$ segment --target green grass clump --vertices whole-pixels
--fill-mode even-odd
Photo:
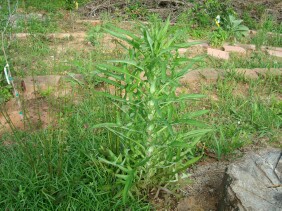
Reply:
[[[91,127],[101,121],[110,120],[113,111],[108,100],[93,95],[89,95],[87,100],[76,108],[66,104],[57,120],[57,129],[49,128],[35,132],[17,132],[10,136],[2,137],[0,144],[0,209],[22,210],[26,209],[37,210],[66,210],[70,209],[89,210],[122,210],[126,209],[139,210],[148,210],[150,206],[145,202],[141,202],[137,199],[124,204],[121,199],[115,196],[119,190],[113,185],[116,181],[113,172],[108,170],[98,159],[101,154],[100,149],[103,147],[109,147],[108,143],[113,144],[114,138],[111,138],[112,134],[106,131],[97,132]],[[4,141],[8,141],[10,145],[3,145]]]
[[[217,95],[218,100],[212,101],[208,105],[211,111],[209,115],[204,118],[209,124],[214,126],[216,130],[206,138],[206,144],[217,156],[220,160],[223,156],[227,157],[233,154],[237,150],[249,145],[265,146],[266,145],[281,146],[281,139],[280,135],[282,126],[282,109],[280,97],[281,95],[281,90],[278,85],[281,84],[281,77],[269,77],[268,79],[256,81],[247,81],[231,76],[219,81],[209,89],[211,92]]]

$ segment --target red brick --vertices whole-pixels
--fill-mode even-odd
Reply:
[[[233,46],[225,45],[224,48],[225,51],[228,52],[233,52],[237,53],[246,54],[246,50],[244,48],[237,46]]]
[[[219,59],[228,60],[229,58],[229,52],[226,52],[221,50],[209,48],[207,50],[207,54],[211,56]]]
[[[235,71],[236,73],[244,75],[246,78],[255,79],[259,78],[258,77],[257,72],[255,70],[251,69],[236,69]]]
[[[268,50],[266,50],[268,54],[272,56],[281,57],[282,59],[282,51]]]

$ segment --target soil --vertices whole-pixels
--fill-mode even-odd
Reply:
[[[191,173],[192,184],[182,189],[185,193],[185,198],[179,201],[177,208],[178,211],[189,211],[187,210],[196,211],[196,210],[203,211],[207,210],[210,211],[217,210],[217,206],[219,201],[219,196],[223,177],[224,177],[225,170],[229,162],[225,161],[221,162],[213,159],[205,159],[193,168],[189,169],[188,173]]]
[[[151,199],[152,198],[151,202],[157,210],[163,210],[186,211],[213,211],[217,210],[218,205],[220,197],[222,186],[222,182],[225,172],[226,168],[231,161],[219,161],[213,158],[207,157],[200,162],[196,165],[188,170],[187,172],[190,176],[190,184],[186,185],[182,185],[178,189],[178,193],[182,196],[175,197],[171,195],[166,191],[160,191],[158,198],[154,197],[155,193],[152,193]]]
[[[25,111],[25,113],[24,118],[20,113],[20,109],[15,99],[11,100],[4,106],[7,108],[2,108],[3,113],[1,111],[0,118],[0,135],[6,132],[12,131],[14,127],[15,128],[22,130],[31,130],[48,127],[47,126],[52,122],[52,118],[51,118],[48,104],[45,99],[41,98],[42,99],[33,99],[25,101],[24,105]],[[5,119],[8,118],[8,121]],[[3,115],[4,112],[5,115]]]

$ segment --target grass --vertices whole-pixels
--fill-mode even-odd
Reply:
[[[257,81],[246,81],[239,77],[234,79],[234,76],[220,80],[216,84],[209,87],[204,86],[202,90],[208,90],[207,93],[211,93],[211,96],[216,96],[216,100],[211,100],[208,106],[211,110],[210,115],[205,118],[205,121],[217,128],[214,134],[208,137],[207,146],[214,152],[215,152],[218,158],[222,158],[222,156],[228,156],[244,146],[251,145],[259,145],[261,144],[266,145],[281,146],[281,139],[280,134],[282,125],[281,108],[281,90],[278,85],[281,84],[281,77],[274,77],[266,79],[262,79]]]
[[[116,182],[112,172],[106,171],[105,167],[98,160],[99,151],[103,146],[108,147],[108,136],[112,135],[107,132],[93,133],[91,126],[106,118],[107,120],[111,119],[111,108],[104,105],[111,105],[107,100],[90,94],[87,101],[76,107],[66,104],[60,108],[63,108],[60,117],[57,117],[57,127],[61,128],[57,130],[50,128],[32,133],[28,132],[19,132],[5,137],[11,144],[9,147],[0,145],[0,160],[1,164],[0,175],[0,205],[1,209],[29,209],[52,210],[81,209],[91,210],[134,209],[147,210],[151,207],[143,202],[136,200],[125,205],[118,199],[113,199],[119,189],[113,189],[112,184]],[[89,124],[89,128],[85,127]]]
[[[134,74],[140,66],[151,71],[150,83],[139,84],[139,91],[146,92],[138,97],[138,92],[127,93],[134,103],[122,103],[97,94],[96,85],[104,86],[108,81],[100,80],[92,70],[98,70],[96,64],[108,59],[123,59],[127,56],[118,49],[108,52],[100,41],[102,28],[89,28],[88,38],[92,45],[80,44],[73,39],[48,39],[44,34],[69,30],[87,30],[86,26],[73,25],[74,16],[65,18],[69,20],[63,28],[61,19],[73,13],[60,10],[67,5],[62,1],[33,1],[25,2],[25,13],[43,10],[47,12],[47,17],[44,21],[34,20],[19,22],[18,27],[12,30],[19,32],[29,32],[33,34],[42,34],[23,40],[17,40],[10,43],[8,50],[9,59],[13,74],[18,76],[81,73],[87,76],[87,83],[80,88],[79,97],[70,95],[56,100],[52,99],[53,88],[40,92],[41,97],[47,100],[54,122],[46,128],[30,128],[24,131],[16,131],[2,135],[0,139],[0,209],[17,210],[66,210],[70,209],[89,210],[150,210],[155,208],[150,204],[149,192],[157,189],[160,184],[171,190],[178,196],[177,179],[164,183],[165,179],[161,176],[163,172],[175,172],[171,166],[178,167],[189,161],[195,161],[205,152],[204,157],[212,154],[219,160],[238,156],[245,147],[267,146],[282,147],[280,134],[282,125],[281,77],[268,76],[254,81],[232,73],[233,68],[282,68],[282,59],[268,56],[260,52],[253,52],[248,59],[231,55],[230,61],[222,61],[210,58],[200,64],[203,67],[213,67],[232,71],[229,75],[213,84],[203,83],[198,88],[199,92],[208,95],[204,100],[177,103],[172,107],[155,107],[156,112],[148,113],[149,97],[160,103],[172,97],[170,91],[162,98],[153,92],[151,86],[154,80],[159,80],[156,84],[160,86],[165,82],[172,83],[157,72],[162,68],[154,65],[168,63],[167,67],[172,67],[171,62],[176,54],[164,54],[162,62],[150,63],[154,56],[148,55],[150,43],[157,40],[155,35],[145,33],[147,40],[136,45],[130,51],[129,57],[139,55],[133,62],[120,64],[112,67],[123,72],[122,67]],[[171,127],[178,132],[174,137],[166,129],[170,123],[159,117],[168,117],[178,121],[181,117],[197,118],[214,129],[202,138],[201,144],[196,145],[199,140],[190,139],[184,144],[177,139],[170,143],[171,137],[178,138],[182,135],[194,130],[198,122],[191,121],[192,125],[178,126]],[[186,41],[189,36],[197,39],[205,37],[210,28],[202,28],[192,29],[191,25],[185,23],[187,16],[183,16],[183,21],[169,28],[169,34],[173,35],[179,31],[177,42]],[[262,31],[254,38],[245,42],[255,43],[257,46],[266,45],[282,46],[280,38],[271,39],[263,36],[266,31],[281,32],[281,28],[271,20],[266,19],[256,28]],[[157,120],[158,138],[145,133],[149,131],[149,124],[155,124],[151,120],[152,113]],[[143,105],[139,116],[126,111],[137,102]],[[119,88],[128,78],[124,75],[109,73],[121,80],[120,84],[111,82]],[[143,159],[151,150],[160,158],[151,160]],[[134,90],[137,84],[133,81],[125,91]],[[174,160],[179,156],[183,159],[180,164]],[[165,122],[166,127],[160,128],[161,122]],[[148,96],[146,103],[139,101]],[[187,176],[180,171],[179,177]],[[192,83],[189,90],[196,89]],[[103,65],[101,70],[108,74]],[[154,140],[151,145],[146,139]],[[144,132],[142,137],[136,131]],[[140,166],[135,168],[137,160]],[[133,178],[129,184],[127,178]],[[152,22],[157,21],[153,16]],[[133,119],[138,121],[131,124]],[[138,31],[138,26],[133,32]],[[183,60],[178,60],[182,65]],[[112,128],[112,123],[117,126]],[[199,109],[204,111],[197,113]]]

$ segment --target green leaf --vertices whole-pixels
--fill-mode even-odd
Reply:
[[[187,138],[191,138],[195,137],[202,136],[207,133],[213,131],[212,129],[201,129],[197,130],[194,130],[180,135],[178,136],[182,139]]]
[[[150,159],[153,155],[148,157],[147,157],[136,164],[134,166],[135,168],[145,165]]]
[[[186,162],[182,167],[175,170],[174,173],[175,174],[187,169],[188,167],[195,163],[202,158],[202,156],[198,156],[198,157],[193,158]]]
[[[107,84],[114,85],[114,86],[122,89],[125,87],[123,85],[115,81],[102,77],[96,77],[96,79],[107,83]]]
[[[186,118],[191,118],[196,117],[209,113],[209,110],[201,110],[199,111],[191,112],[186,114],[185,117]]]
[[[197,94],[183,94],[179,96],[179,101],[182,100],[194,99],[205,98],[206,96],[207,95]]]
[[[170,124],[176,125],[177,124],[187,124],[192,125],[198,127],[203,127],[201,128],[206,127],[207,127],[207,125],[199,121],[191,119],[182,119],[178,120]]]
[[[135,61],[131,60],[108,60],[108,62],[119,63],[132,65],[141,70],[144,71],[143,67],[139,66],[138,65]]]
[[[110,94],[109,93],[96,91],[95,93],[100,96],[106,97],[111,99],[123,102],[126,102],[126,100],[120,97]]]
[[[99,123],[101,124],[97,124],[93,126],[92,125],[92,129],[101,128],[106,128],[119,127],[119,125],[115,123]]]
[[[146,40],[150,47],[152,54],[154,51],[153,46],[153,42],[152,38],[151,38],[149,33],[148,30],[144,30],[144,32],[145,36],[143,36],[147,39]]]
[[[117,167],[123,171],[127,173],[131,172],[130,171],[130,170],[126,168],[121,165],[115,163],[107,160],[103,158],[99,157],[98,159],[102,162],[113,166]]]
[[[131,74],[125,69],[117,67],[112,65],[106,64],[98,64],[97,67],[98,67],[102,70],[106,69],[114,71],[121,73],[122,73],[129,76],[134,78],[138,80],[139,80],[141,79]]]
[[[125,204],[127,202],[129,191],[132,185],[134,178],[135,171],[133,169],[129,171],[125,182],[125,188],[124,186],[122,197],[123,195],[123,203]]]

